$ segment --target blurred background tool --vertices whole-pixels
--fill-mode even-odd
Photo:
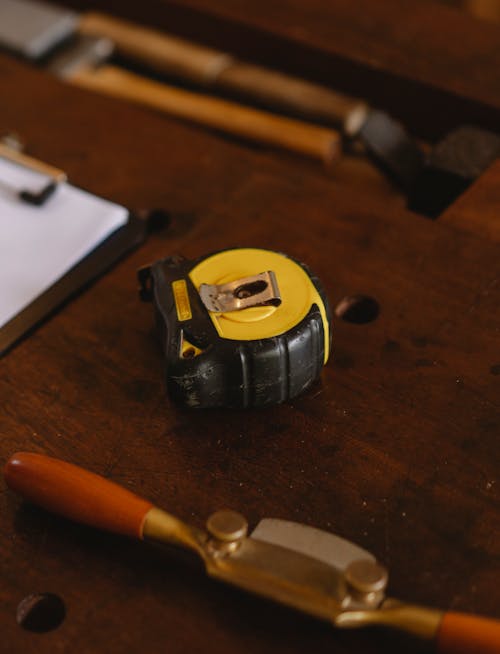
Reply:
[[[464,125],[447,134],[444,138],[435,145],[425,158],[425,162],[408,197],[408,207],[413,210],[430,218],[436,218],[462,194],[500,155],[500,135],[478,127],[468,125]]]
[[[231,93],[274,109],[292,113],[305,119],[336,126],[341,130],[346,142],[357,141],[363,145],[367,152],[392,179],[405,190],[410,189],[422,163],[422,153],[415,140],[408,135],[403,126],[386,113],[372,108],[360,99],[338,93],[327,87],[271,69],[238,60],[228,53],[215,50],[190,41],[140,26],[102,14],[89,13],[81,17],[79,28],[81,33],[106,36],[112,39],[119,53],[148,65],[156,71],[209,88]]]
[[[105,34],[94,37],[86,34],[78,36],[75,32],[79,22],[77,15],[64,9],[28,0],[0,0],[0,46],[35,61],[48,65],[50,71],[74,84],[141,104],[236,136],[282,148],[330,163],[341,154],[341,136],[333,129],[282,116],[167,85],[106,63],[113,53],[114,41]],[[115,20],[110,18],[106,21],[112,26]],[[55,56],[49,57],[57,49]]]
[[[389,573],[370,552],[334,534],[298,523],[276,519],[262,519],[249,537],[246,518],[235,511],[224,510],[213,513],[206,522],[206,531],[190,525],[157,507],[147,500],[100,476],[63,461],[36,453],[20,452],[10,458],[3,471],[7,485],[26,499],[48,510],[80,523],[130,537],[188,550],[201,560],[209,576],[326,621],[340,628],[359,628],[376,625],[405,632],[434,643],[437,654],[497,654],[500,650],[500,624],[497,620],[410,604],[385,596]]]
[[[109,65],[72,73],[71,82],[141,103],[202,124],[246,138],[278,146],[330,162],[340,152],[339,136],[328,125],[341,129],[345,142],[361,144],[366,151],[391,178],[405,190],[411,187],[422,161],[420,148],[400,124],[384,112],[372,109],[363,101],[338,93],[326,87],[270,69],[237,60],[230,55],[195,43],[103,14],[89,13],[80,16],[67,10],[29,0],[0,0],[0,44],[35,61],[44,58],[76,31],[81,35],[105,37],[112,41],[119,54],[169,76],[207,88],[230,93],[280,111],[288,112],[304,120],[322,123],[327,126],[314,125],[169,86]]]

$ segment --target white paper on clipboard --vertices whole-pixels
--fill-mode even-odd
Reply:
[[[24,202],[4,187],[38,189],[47,184],[47,177],[39,173],[4,159],[0,158],[0,180],[5,183],[0,189],[0,328],[8,322],[51,286],[116,230],[127,223],[129,214],[126,208],[88,193],[67,183],[61,184],[42,206],[34,206]]]

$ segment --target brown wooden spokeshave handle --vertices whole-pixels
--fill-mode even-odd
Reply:
[[[20,452],[12,456],[5,466],[4,475],[7,485],[26,499],[48,510],[80,523],[131,537],[142,538],[143,526],[146,514],[153,508],[153,504],[118,485],[82,468],[57,459],[34,453]]]
[[[82,468],[51,457],[34,453],[20,452],[11,456],[4,469],[4,475],[7,485],[26,499],[48,510],[80,523],[119,534],[136,538],[145,539],[190,549],[203,559],[205,534],[115,483]]]
[[[436,636],[437,650],[439,654],[500,654],[500,621],[476,616],[453,612],[449,612],[444,615]]]

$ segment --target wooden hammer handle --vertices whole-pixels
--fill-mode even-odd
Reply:
[[[148,513],[154,507],[151,503],[116,484],[81,468],[57,459],[35,453],[19,452],[11,457],[4,468],[4,475],[7,485],[26,499],[48,510],[80,523],[124,535],[141,538],[144,522]]]
[[[169,114],[248,139],[280,147],[330,163],[341,154],[341,139],[339,133],[334,130],[283,117],[223,100],[180,89],[148,79],[115,66],[105,65],[94,70],[83,69],[69,79],[72,83],[110,95],[125,99],[163,111]]]
[[[114,42],[119,52],[133,59],[147,64],[156,70],[201,84],[238,93],[248,98],[256,100],[274,108],[288,110],[309,119],[323,120],[341,126],[348,126],[353,116],[367,111],[366,105],[358,100],[333,91],[326,87],[289,75],[258,66],[238,61],[228,54],[176,37],[103,14],[90,12],[82,16],[79,29],[82,33],[106,36]]]

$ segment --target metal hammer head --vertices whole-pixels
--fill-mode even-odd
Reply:
[[[498,157],[500,157],[500,136],[492,132],[473,126],[462,126],[446,135],[433,149],[427,157],[425,163],[416,179],[408,199],[408,205],[410,209],[431,218],[436,218]]]
[[[392,180],[406,192],[411,189],[422,168],[424,160],[423,153],[415,140],[409,135],[401,124],[386,113],[378,110],[371,109],[367,112],[366,117],[355,136],[363,142],[367,152]]]
[[[0,0],[0,45],[25,57],[32,60],[37,60],[44,57],[51,51],[71,36],[75,31],[79,18],[77,14],[64,8],[42,2],[27,0]]]

